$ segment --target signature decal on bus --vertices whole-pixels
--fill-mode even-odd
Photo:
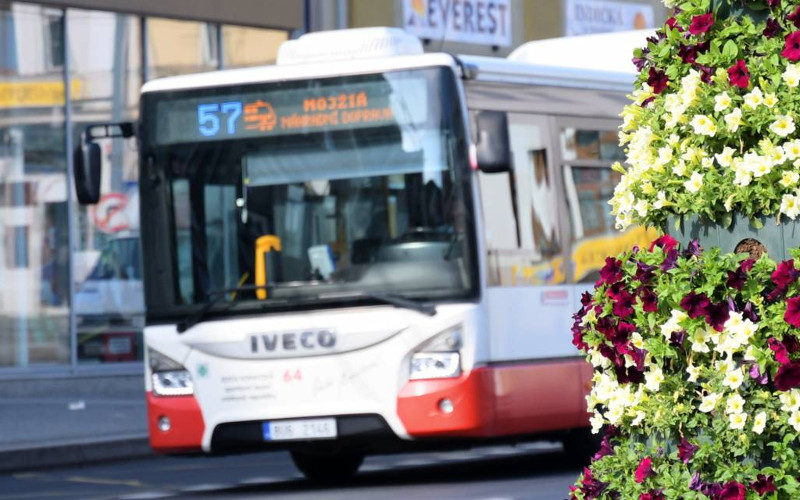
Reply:
[[[337,339],[336,333],[333,330],[326,329],[308,331],[261,334],[254,334],[249,337],[251,353],[285,351],[312,350],[320,348],[325,349],[331,349],[335,347]]]

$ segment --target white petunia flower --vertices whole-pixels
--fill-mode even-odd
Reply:
[[[654,367],[645,373],[645,388],[652,392],[656,392],[660,389],[660,385],[664,380],[664,376],[662,371],[659,367]]]
[[[794,431],[800,432],[800,412],[798,411],[793,411],[789,418],[788,423],[796,430]]]
[[[707,344],[709,337],[705,328],[699,328],[695,330],[693,338],[692,350],[695,352],[707,353],[709,350]]]
[[[752,429],[754,433],[760,435],[763,431],[765,427],[767,417],[765,412],[763,411],[755,415]]]
[[[706,136],[712,137],[716,134],[717,128],[715,124],[711,118],[705,115],[695,115],[690,123],[690,124],[694,129],[695,133]]]
[[[660,328],[662,335],[668,340],[670,339],[672,334],[681,330],[683,330],[679,323],[689,317],[685,312],[676,309],[672,309],[670,317]]]
[[[714,393],[710,393],[702,398],[699,410],[706,413],[710,412],[714,409],[721,398],[721,395]]]
[[[776,95],[773,93],[769,93],[764,96],[764,98],[763,102],[766,107],[771,109],[772,108],[778,103],[778,99]]]
[[[742,112],[740,108],[735,108],[732,112],[724,116],[724,119],[726,123],[727,129],[732,132],[736,132],[741,124],[743,123],[742,116]]]
[[[591,431],[594,434],[598,434],[601,429],[605,423],[605,421],[602,415],[599,411],[595,411],[592,417],[590,417],[590,423],[592,428]]]
[[[691,176],[689,181],[685,181],[684,185],[688,192],[694,193],[698,192],[703,186],[703,176],[698,172],[694,172]]]
[[[796,130],[795,124],[791,116],[785,115],[780,115],[769,127],[772,132],[781,137],[786,137],[791,134]]]
[[[752,91],[744,96],[745,106],[754,109],[763,103],[764,99],[763,94],[759,87],[755,87]]]
[[[786,156],[789,160],[795,160],[800,157],[800,140],[794,140],[783,143],[783,149]]]
[[[726,91],[721,94],[715,96],[715,105],[714,112],[720,112],[724,110],[729,108],[732,103],[732,99],[727,93]]]
[[[733,155],[736,151],[730,147],[725,147],[721,153],[715,154],[715,157],[719,165],[723,167],[730,167],[732,163],[733,159]]]
[[[796,195],[788,194],[784,194],[781,200],[780,213],[784,214],[788,217],[793,220],[800,214],[800,198]]]
[[[793,186],[797,184],[800,179],[800,174],[795,171],[784,171],[781,179],[779,182],[783,187],[788,188]]]
[[[737,389],[741,386],[744,381],[744,376],[740,367],[725,373],[725,377],[723,381],[723,385],[733,390]]]
[[[689,365],[686,369],[686,371],[689,375],[688,381],[691,382],[697,382],[699,376],[701,371],[701,367],[693,365]]]
[[[732,413],[729,417],[730,428],[734,430],[739,430],[743,429],[745,425],[749,415],[742,413]]]
[[[779,399],[782,404],[782,410],[786,412],[797,412],[800,408],[800,393],[797,389],[793,389],[789,391],[783,392],[779,395]]]
[[[657,209],[661,209],[669,203],[666,199],[666,195],[664,191],[658,191],[656,196],[656,200],[653,204],[653,207]]]
[[[727,399],[726,408],[725,412],[729,414],[734,413],[742,413],[744,408],[744,399],[738,394],[734,394]]]
[[[800,82],[800,65],[794,64],[789,64],[784,72],[782,76],[783,81],[791,88],[797,87]]]

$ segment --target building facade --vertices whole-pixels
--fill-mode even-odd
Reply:
[[[76,203],[71,175],[71,152],[89,123],[134,120],[138,117],[139,90],[144,81],[162,76],[273,63],[280,43],[305,26],[304,2],[229,0],[156,1],[84,0],[47,0],[40,2],[0,2],[0,243],[0,378],[39,375],[56,377],[108,369],[132,373],[141,373],[143,309],[138,241],[137,151],[133,140],[110,140],[103,142],[103,194],[99,205],[85,208]]]
[[[401,27],[422,37],[426,51],[442,51],[477,55],[504,56],[526,41],[576,35],[625,30],[653,28],[663,25],[667,18],[667,11],[661,0],[350,0],[337,2],[340,8],[348,12],[326,17],[330,22],[321,28],[330,29],[335,27],[334,20],[345,18],[349,27],[380,26],[394,26]]]

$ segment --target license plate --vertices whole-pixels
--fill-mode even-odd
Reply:
[[[263,440],[268,441],[300,440],[317,439],[331,439],[337,437],[337,427],[335,418],[321,418],[315,419],[289,420],[263,423]]]

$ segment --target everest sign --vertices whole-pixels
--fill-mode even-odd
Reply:
[[[511,46],[511,0],[403,0],[403,27],[406,31],[423,39],[438,40],[498,46]]]
[[[654,10],[651,5],[598,0],[566,0],[565,31],[568,36],[607,32],[646,29],[654,27]]]

